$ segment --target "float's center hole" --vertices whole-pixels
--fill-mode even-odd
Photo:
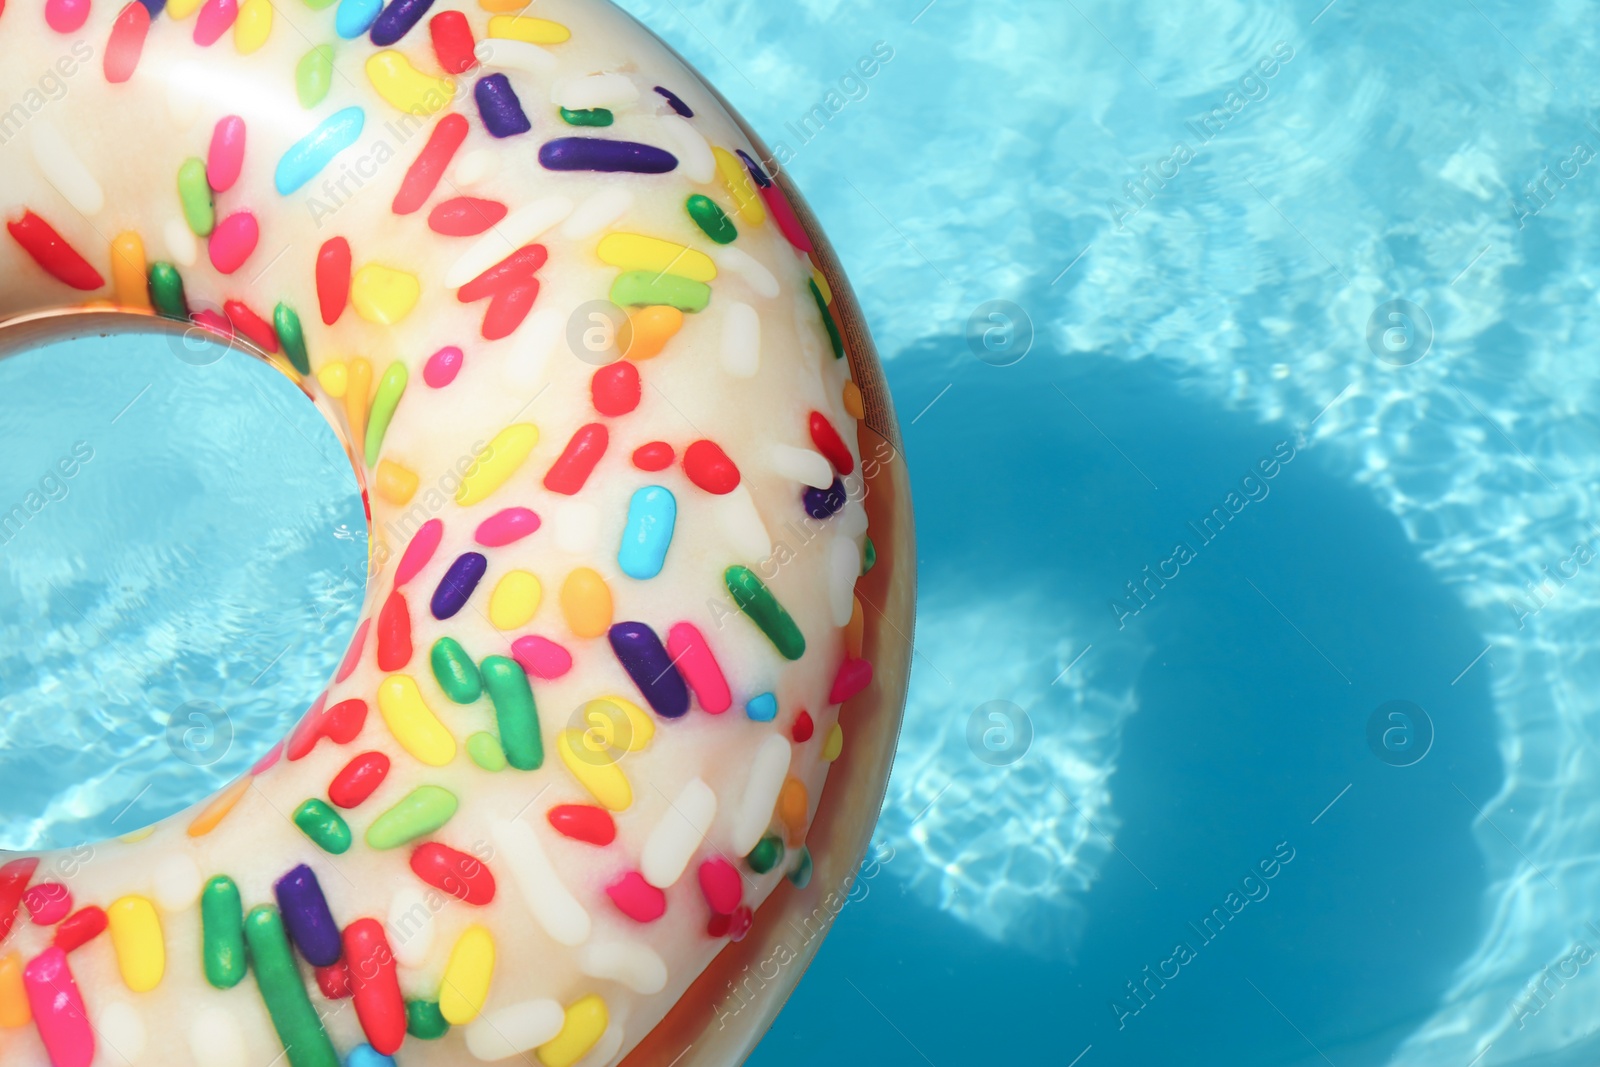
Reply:
[[[338,437],[315,406],[278,371],[193,329],[186,334],[144,317],[100,316],[0,328],[0,605],[0,849],[60,847],[130,832],[193,803],[243,772],[280,739],[333,673],[351,637],[365,591],[367,530],[357,483]]]

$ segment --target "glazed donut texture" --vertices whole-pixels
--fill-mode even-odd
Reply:
[[[13,1],[0,15],[0,194],[10,238],[0,241],[0,313],[103,306],[165,315],[248,340],[332,412],[368,493],[372,536],[368,606],[337,677],[290,736],[218,797],[134,837],[0,864],[0,1063],[332,1067],[522,1059],[552,1067],[615,1063],[648,1032],[785,876],[803,885],[812,867],[803,841],[828,769],[843,744],[838,707],[869,683],[855,583],[873,557],[858,487],[861,402],[807,233],[738,125],[698,77],[632,21],[602,2],[424,0],[150,0],[117,7],[100,0]],[[607,300],[628,310],[630,322],[608,335]]]

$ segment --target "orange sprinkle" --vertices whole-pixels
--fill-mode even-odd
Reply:
[[[19,1028],[28,1024],[32,1017],[22,978],[23,961],[20,955],[14,952],[0,958],[0,1028]]]
[[[564,581],[559,596],[562,611],[570,629],[575,636],[586,638],[598,637],[606,633],[612,622],[613,605],[611,593],[602,576],[591,568],[582,567],[572,570]]]
[[[659,355],[666,343],[681,329],[684,319],[683,312],[674,307],[661,305],[643,307],[630,315],[631,337],[624,354],[625,358],[635,361],[647,360]]]
[[[366,359],[360,357],[349,360],[346,391],[344,399],[352,446],[357,455],[363,454],[365,447],[365,430],[368,419],[368,408],[372,382],[372,366]]]
[[[799,845],[804,839],[809,803],[808,793],[805,786],[798,778],[791,776],[786,779],[780,792],[777,804],[777,815],[787,831],[788,844],[792,847]]]
[[[128,231],[120,234],[111,243],[111,264],[113,287],[117,303],[125,308],[147,310],[151,308],[148,290],[145,250],[140,236],[136,232]]]
[[[196,838],[205,836],[217,828],[243,797],[250,787],[251,779],[247,776],[240,779],[213,798],[190,824],[187,829],[188,836]]]
[[[843,404],[848,414],[854,419],[861,420],[864,416],[864,409],[861,391],[853,380],[847,380],[844,385],[843,396]]]
[[[862,657],[864,638],[864,614],[860,598],[853,598],[852,612],[845,631],[846,650],[848,655],[851,659],[858,659]]]
[[[378,465],[376,475],[376,488],[379,496],[390,503],[403,506],[413,497],[419,486],[419,477],[415,472],[389,459],[382,459]]]

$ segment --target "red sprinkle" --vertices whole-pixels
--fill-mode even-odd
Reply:
[[[489,904],[495,898],[496,882],[487,866],[475,857],[435,842],[429,842],[420,846],[411,854],[410,865],[414,873],[424,882],[470,905],[481,906]]]
[[[854,460],[844,442],[836,430],[826,417],[819,412],[811,411],[809,418],[810,436],[815,446],[837,471],[840,475],[850,475],[854,469]]]
[[[554,807],[549,810],[547,817],[553,828],[566,837],[600,846],[609,845],[616,837],[615,821],[608,811],[597,806],[580,804],[567,804]]]
[[[28,857],[10,861],[0,866],[0,941],[4,941],[11,931],[28,885],[39,864],[38,857]]]
[[[224,303],[224,313],[234,331],[244,336],[264,352],[277,353],[280,348],[278,336],[273,326],[264,320],[241,301],[229,300]]]
[[[348,241],[342,237],[334,237],[323,243],[318,253],[315,271],[316,285],[321,316],[325,324],[332,325],[340,318],[347,304],[351,280],[352,253]]]
[[[328,1000],[340,1000],[352,996],[351,979],[346,961],[341,959],[333,964],[314,968],[315,979],[322,994]]]
[[[797,743],[806,743],[814,734],[815,727],[812,717],[803,709],[798,713],[791,730],[793,740]]]
[[[73,898],[69,889],[59,882],[45,882],[33,885],[24,893],[23,901],[33,922],[38,925],[52,925],[64,919],[72,910]]]
[[[591,423],[578,428],[561,454],[545,476],[543,484],[550,491],[572,496],[580,491],[607,448],[609,437],[606,427],[599,423]]]
[[[812,252],[813,246],[806,232],[797,217],[792,206],[780,188],[774,183],[762,187],[760,191],[769,211],[778,227],[788,241],[800,251],[806,253]]]
[[[7,223],[7,228],[12,237],[37,264],[54,278],[75,289],[88,292],[100,288],[105,284],[102,275],[84,259],[59,233],[37,214],[28,209],[21,219]]]
[[[636,365],[626,360],[619,360],[597,370],[590,381],[593,407],[603,415],[615,417],[632,412],[639,404],[642,393],[641,377]]]
[[[341,682],[347,679],[354,671],[359,664],[370,627],[371,617],[360,622],[335,678],[335,682]]]
[[[363,918],[351,923],[343,932],[344,956],[348,969],[354,1007],[363,1031],[373,1049],[388,1057],[398,1050],[406,1035],[406,1009],[398,979],[396,961],[381,922],[372,918]]]
[[[639,469],[650,472],[657,472],[670,467],[675,457],[675,452],[672,446],[666,442],[654,441],[641,446],[632,454],[632,462]]]
[[[740,484],[740,472],[723,450],[713,442],[702,439],[694,442],[684,451],[683,462],[685,472],[692,483],[703,490],[716,495],[723,495],[732,491]]]
[[[329,785],[328,795],[333,804],[343,809],[352,809],[364,803],[385,779],[390,771],[391,762],[388,756],[379,751],[370,751],[354,757],[336,776]]]
[[[131,0],[120,12],[115,21],[107,44],[103,62],[104,76],[109,83],[118,84],[129,80],[137,68],[151,22],[149,11],[140,0]]]
[[[390,593],[378,615],[377,650],[377,664],[380,670],[388,672],[401,670],[410,662],[413,653],[411,617],[406,599],[398,589]]]
[[[57,926],[53,940],[53,944],[65,952],[70,952],[98,936],[107,929],[107,914],[98,906],[90,905],[79,910],[68,917]]]
[[[225,315],[210,309],[202,309],[191,313],[191,320],[198,325],[210,330],[224,338],[231,339],[235,335],[232,324]]]
[[[714,938],[726,937],[734,941],[740,941],[748,934],[753,922],[753,913],[747,905],[741,905],[730,915],[714,915],[707,925],[707,934]]]
[[[428,221],[429,228],[435,232],[447,236],[474,236],[484,232],[503,219],[507,213],[507,207],[498,201],[461,196],[443,201],[431,210]]]
[[[408,170],[392,205],[394,214],[407,215],[419,210],[434,191],[455,154],[464,141],[468,131],[468,121],[461,115],[453,113],[442,118],[435,126],[421,152]]]
[[[206,172],[208,183],[214,192],[225,192],[235,184],[241,174],[246,140],[246,127],[243,119],[235,115],[229,115],[219,120],[215,125],[207,157]]]
[[[739,905],[742,897],[742,886],[740,874],[728,861],[719,857],[714,857],[703,862],[698,869],[698,880],[708,905],[715,915],[731,915]]]
[[[464,14],[458,11],[444,11],[430,19],[429,28],[433,47],[440,66],[449,74],[462,74],[476,66],[475,43],[471,29]]]
[[[303,758],[313,750],[319,741],[325,737],[341,745],[350,743],[358,736],[365,722],[368,709],[365,701],[359,698],[351,698],[324,710],[320,708],[321,700],[311,709],[291,736],[286,749],[287,758],[292,762]]]
[[[481,329],[481,335],[487,340],[497,340],[510,335],[521,323],[531,309],[540,287],[536,272],[547,260],[547,251],[542,245],[532,244],[521,248],[458,289],[457,300],[467,304],[492,296]]]
[[[621,911],[636,922],[647,923],[659,919],[666,911],[666,897],[662,890],[649,884],[638,871],[629,871],[607,887],[606,892]]]
[[[846,659],[841,665],[830,690],[829,704],[841,704],[862,691],[869,685],[872,679],[873,671],[871,663],[864,659]]]

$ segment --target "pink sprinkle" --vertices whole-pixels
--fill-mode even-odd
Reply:
[[[260,775],[277,763],[283,754],[284,742],[280,741],[271,748],[249,771],[252,776]]]
[[[136,71],[150,26],[150,13],[140,0],[130,0],[115,19],[103,58],[103,72],[108,83],[119,84],[128,81]]]
[[[536,634],[518,638],[512,645],[512,656],[527,673],[542,680],[553,680],[561,677],[571,669],[572,661],[570,653],[562,646]]]
[[[22,900],[33,922],[43,926],[53,925],[66,917],[72,911],[73,899],[70,890],[63,884],[56,882],[44,882],[29,886]]]
[[[429,358],[424,368],[423,375],[425,383],[431,388],[438,389],[443,388],[453,382],[462,368],[464,360],[464,354],[460,348],[455,346],[443,347]]]
[[[692,623],[682,622],[670,628],[666,647],[670,657],[705,710],[712,714],[719,714],[731,707],[731,692],[722,670],[702,633]]]
[[[394,580],[394,588],[399,588],[419,573],[431,559],[441,543],[444,527],[440,519],[430,519],[419,528],[408,545],[397,567]]]
[[[742,895],[741,877],[732,865],[720,857],[714,857],[703,862],[698,869],[698,880],[705,898],[713,913],[720,915],[731,915],[739,905]]]
[[[814,249],[810,239],[794,212],[789,202],[777,185],[773,184],[760,190],[768,208],[780,230],[792,245],[802,252],[809,253]]]
[[[370,626],[370,617],[361,622],[354,635],[350,646],[335,678],[335,682],[341,682],[347,679],[354,671],[359,663]]]
[[[221,313],[206,308],[192,313],[191,317],[192,321],[206,329],[216,333],[225,338],[231,339],[234,334],[232,323]]]
[[[662,890],[649,884],[638,871],[630,871],[608,886],[606,891],[618,908],[631,919],[641,923],[648,923],[660,918],[666,911],[666,897]]]
[[[847,659],[842,664],[832,686],[829,697],[829,704],[841,704],[862,691],[870,684],[873,674],[872,664],[864,659]]]
[[[736,942],[741,940],[747,935],[753,924],[753,910],[747,905],[741,905],[730,915],[714,915],[707,924],[707,934],[714,938],[728,938]]]
[[[238,9],[238,0],[206,0],[199,13],[193,35],[195,43],[204,47],[208,47],[221,37],[232,25],[237,17]]]
[[[219,120],[214,129],[207,158],[206,175],[211,188],[217,192],[225,192],[233,186],[241,174],[246,140],[246,127],[243,119],[235,115],[229,115]]]
[[[90,0],[47,0],[45,7],[45,17],[50,28],[59,33],[66,34],[75,32],[83,26],[90,13]]]
[[[212,265],[222,274],[232,274],[240,268],[254,252],[259,239],[259,227],[255,217],[250,211],[239,211],[219,221],[209,238],[208,249]]]
[[[540,526],[540,520],[537,514],[525,507],[511,507],[498,512],[482,522],[476,530],[475,539],[482,546],[499,547],[516,542],[538,530]]]
[[[95,1041],[82,997],[63,950],[53,946],[42,952],[26,965],[23,972],[23,982],[35,1022],[51,1064],[55,1067],[89,1067],[95,1056]]]

